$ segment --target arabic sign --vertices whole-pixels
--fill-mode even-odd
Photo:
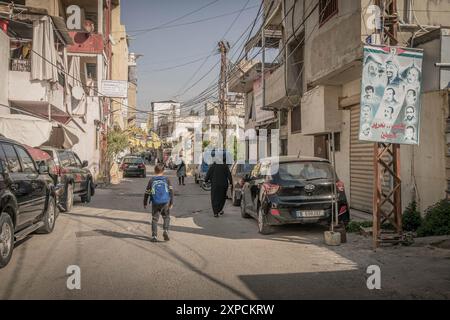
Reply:
[[[421,99],[421,83],[422,73],[423,51],[417,49],[375,46],[364,46],[364,59],[361,94],[360,140],[376,142],[415,145],[419,145]]]
[[[101,92],[103,96],[114,98],[127,98],[128,96],[128,83],[127,81],[115,80],[102,80],[102,85]]]

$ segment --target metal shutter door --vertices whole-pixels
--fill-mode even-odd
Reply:
[[[356,106],[351,109],[351,126],[350,149],[350,202],[351,208],[365,212],[372,213],[373,211],[373,176],[374,168],[373,164],[374,150],[374,143],[363,143],[359,141],[360,110],[360,106]]]

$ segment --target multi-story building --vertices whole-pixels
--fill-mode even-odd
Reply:
[[[8,59],[1,59],[0,68],[9,70],[1,80],[8,83],[0,96],[1,103],[7,107],[9,113],[32,116],[47,120],[53,126],[57,125],[70,133],[65,136],[73,137],[59,147],[73,148],[83,160],[88,160],[90,169],[96,178],[100,173],[107,175],[106,158],[106,135],[110,114],[110,100],[99,93],[103,80],[111,79],[112,66],[111,59],[112,55],[111,18],[113,9],[118,7],[119,2],[114,0],[25,0],[14,1],[14,5],[0,7],[0,19],[3,32],[0,32],[2,43],[0,52]],[[43,126],[42,120],[38,121],[28,118],[29,127],[39,122]],[[34,139],[43,130],[34,130],[36,134],[29,136]],[[37,140],[29,144],[36,147],[41,144]],[[14,19],[9,19],[10,9],[14,14]],[[51,130],[51,134],[60,132],[62,130]],[[15,49],[9,50],[12,45]]]
[[[330,158],[330,134],[334,133],[336,138],[334,147],[337,171],[340,179],[345,182],[351,208],[372,213],[374,158],[374,144],[359,141],[360,106],[363,47],[367,42],[376,40],[370,29],[369,19],[373,14],[373,1],[308,0],[304,1],[293,0],[279,1],[265,0],[264,5],[265,9],[265,23],[262,29],[248,46],[261,46],[264,42],[266,48],[278,48],[280,52],[276,61],[263,63],[243,61],[238,71],[240,78],[230,81],[231,91],[247,92],[246,106],[247,120],[253,114],[254,106],[250,101],[255,95],[250,83],[261,76],[264,68],[264,108],[275,111],[288,110],[288,153]],[[448,154],[449,139],[446,130],[448,115],[448,79],[443,81],[448,71],[436,68],[434,64],[449,61],[449,50],[439,50],[448,47],[447,31],[439,28],[449,20],[445,13],[450,10],[450,1],[426,2],[397,1],[401,26],[398,36],[399,45],[416,47],[425,49],[423,77],[424,88],[422,96],[421,139],[419,146],[401,146],[401,155],[402,198],[404,207],[415,199],[422,210],[445,197],[450,177]],[[433,40],[431,35],[416,36],[424,30],[437,30]]]

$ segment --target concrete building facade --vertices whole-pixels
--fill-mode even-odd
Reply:
[[[374,143],[359,142],[360,105],[363,46],[374,34],[368,27],[371,1],[308,0],[304,1],[287,0],[283,1],[264,1],[265,23],[259,34],[264,30],[266,47],[280,49],[276,60],[264,62],[265,88],[265,109],[276,112],[289,111],[287,129],[288,143],[288,153],[292,155],[317,156],[331,159],[329,137],[332,132],[336,135],[335,156],[338,175],[345,184],[351,207],[359,211],[372,212]],[[409,1],[397,1],[402,24],[401,31],[398,36],[401,45],[423,48],[425,52],[422,106],[421,142],[419,146],[401,146],[402,203],[404,208],[412,201],[416,201],[422,211],[447,196],[450,180],[448,119],[449,115],[447,70],[437,70],[434,63],[449,62],[450,50],[438,50],[446,46],[446,30],[433,40],[420,37],[421,30],[419,23],[430,31],[438,29],[442,25],[448,24],[444,13],[450,10],[450,1],[428,2],[415,2],[413,10],[405,10]],[[240,62],[238,70],[230,78],[231,91],[246,93],[246,128],[257,127],[254,104],[255,95],[251,82],[262,76],[262,65],[249,58]],[[261,39],[254,39],[247,47],[260,45]]]

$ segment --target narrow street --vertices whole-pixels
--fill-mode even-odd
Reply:
[[[0,299],[7,299],[311,299],[426,298],[450,298],[450,251],[426,247],[394,248],[381,249],[376,254],[371,250],[369,239],[349,234],[349,243],[334,249],[323,244],[323,228],[316,226],[294,226],[278,228],[272,236],[260,236],[257,231],[256,221],[242,219],[238,208],[233,208],[228,201],[225,217],[214,218],[209,208],[209,195],[188,179],[186,186],[175,186],[175,195],[170,242],[150,243],[149,214],[143,211],[142,200],[147,178],[126,178],[120,185],[98,190],[89,206],[77,202],[72,214],[60,214],[54,232],[49,235],[33,235],[17,245],[11,263],[0,272]],[[382,290],[369,291],[366,286],[366,268],[371,264],[380,265],[382,272]],[[81,290],[68,290],[66,268],[74,264],[81,268]],[[173,183],[175,178],[170,171]]]

